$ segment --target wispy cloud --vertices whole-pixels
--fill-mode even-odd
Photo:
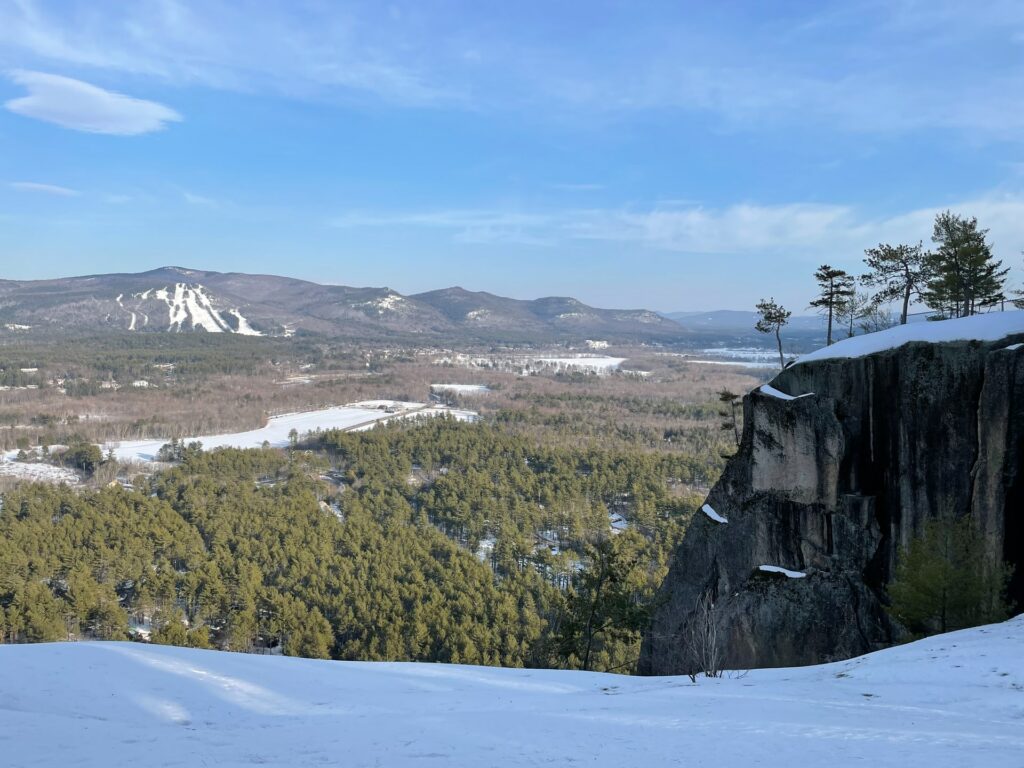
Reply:
[[[212,208],[219,207],[220,203],[218,200],[205,196],[182,190],[182,196],[186,203],[190,205]]]
[[[237,91],[270,91],[295,98],[371,98],[407,107],[453,106],[470,109],[517,111],[530,119],[572,116],[592,122],[596,113],[617,115],[669,110],[681,114],[712,114],[735,130],[755,130],[767,124],[802,126],[818,123],[834,130],[890,133],[939,128],[1014,139],[1024,128],[1024,73],[1017,54],[1024,31],[1024,4],[1010,0],[968,4],[952,0],[856,0],[823,8],[750,10],[724,23],[721,15],[704,13],[699,4],[684,14],[650,8],[625,14],[607,7],[573,18],[569,9],[542,19],[530,3],[510,10],[499,25],[487,13],[462,10],[452,13],[369,4],[261,2],[258,12],[226,0],[151,0],[114,4],[74,1],[17,0],[0,4],[0,48],[15,52],[18,61],[31,59]],[[572,21],[573,35],[568,41],[561,23]]]
[[[742,204],[720,208],[686,205],[659,205],[641,209],[572,209],[537,211],[505,211],[498,209],[467,209],[384,213],[354,212],[330,220],[330,225],[341,228],[434,230],[448,233],[455,242],[506,242],[552,248],[574,242],[617,243],[645,250],[709,256],[735,256],[806,260],[826,260],[858,266],[864,249],[880,242],[928,242],[935,214],[947,208],[980,218],[981,225],[989,228],[998,253],[1011,264],[1024,246],[1024,195],[993,195],[965,200],[957,204],[921,208],[885,217],[869,217],[853,206],[798,203],[783,205]]]
[[[75,197],[82,194],[77,190],[62,186],[52,184],[24,181],[15,181],[9,182],[8,186],[17,190],[45,194],[62,197]]]
[[[159,103],[127,96],[72,78],[35,71],[17,70],[11,73],[11,80],[27,89],[28,95],[9,100],[4,105],[9,111],[28,117],[56,124],[66,128],[86,132],[130,136],[161,130],[170,122],[181,121],[181,116],[172,109]]]
[[[552,188],[562,191],[573,192],[582,192],[599,191],[604,189],[606,185],[595,183],[563,183],[551,184]]]
[[[512,211],[477,209],[451,209],[445,210],[414,212],[377,212],[355,211],[333,218],[328,222],[329,226],[347,229],[370,228],[408,228],[431,229],[450,232],[455,242],[472,243],[511,243],[519,245],[546,246],[556,242],[558,235],[558,216],[548,213],[524,213]]]
[[[431,83],[413,60],[418,57],[401,38],[402,19],[390,17],[362,19],[341,4],[302,4],[271,0],[260,4],[258,12],[224,0],[141,0],[131,3],[102,5],[89,2],[46,3],[35,0],[18,0],[0,5],[0,45],[46,61],[157,78],[176,85],[199,85],[242,92],[268,90],[296,97],[316,97],[333,91],[369,94],[391,103],[419,106],[454,100],[449,88]]]

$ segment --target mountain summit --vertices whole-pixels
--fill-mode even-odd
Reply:
[[[320,284],[281,276],[223,273],[170,266],[145,272],[96,275],[36,281],[0,281],[0,324],[9,329],[32,329],[147,332],[204,332],[283,337],[302,332],[349,338],[379,338],[384,337],[503,342],[548,342],[597,338],[619,341],[672,341],[684,338],[687,332],[675,322],[648,310],[596,309],[570,297],[551,297],[525,301],[455,287],[407,296],[386,287],[362,288]]]

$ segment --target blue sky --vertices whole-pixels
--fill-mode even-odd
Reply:
[[[827,2],[395,2],[164,0],[4,0],[0,16],[0,277],[21,279],[178,266],[285,274],[329,283],[385,285],[406,293],[453,285],[520,297],[572,295],[597,305],[679,309],[745,308],[769,293],[801,311],[813,290],[811,272],[823,261],[858,270],[863,249],[883,241],[927,241],[934,212],[947,208],[978,216],[1001,256],[1019,273],[1024,242],[1024,3],[896,0]]]

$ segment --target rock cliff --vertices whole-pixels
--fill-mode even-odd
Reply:
[[[676,551],[653,622],[645,638],[640,668],[646,674],[681,673],[691,666],[684,648],[702,594],[713,598],[727,668],[799,665],[846,658],[883,647],[897,639],[900,631],[884,612],[885,588],[894,573],[896,555],[930,518],[969,515],[984,535],[988,556],[1016,566],[1010,597],[1024,605],[1024,344],[1024,313],[907,326],[843,342],[803,358],[745,398],[742,442]]]

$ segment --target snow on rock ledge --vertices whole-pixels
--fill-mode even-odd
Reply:
[[[705,515],[716,523],[727,524],[728,520],[719,514],[708,504],[704,504],[701,509],[701,510]]]
[[[1013,311],[984,314],[965,318],[928,322],[913,323],[843,340],[800,357],[795,365],[827,359],[859,357],[896,348],[912,342],[925,342],[934,343],[964,341],[997,341],[1014,334],[1024,334],[1024,311]]]
[[[808,575],[804,572],[791,570],[779,566],[771,565],[758,565],[758,571],[767,573],[780,574],[788,578],[797,579],[804,578]]]
[[[758,389],[763,394],[782,400],[789,401],[799,399],[805,397],[811,396],[815,393],[807,393],[795,396],[787,394],[766,383]]]

